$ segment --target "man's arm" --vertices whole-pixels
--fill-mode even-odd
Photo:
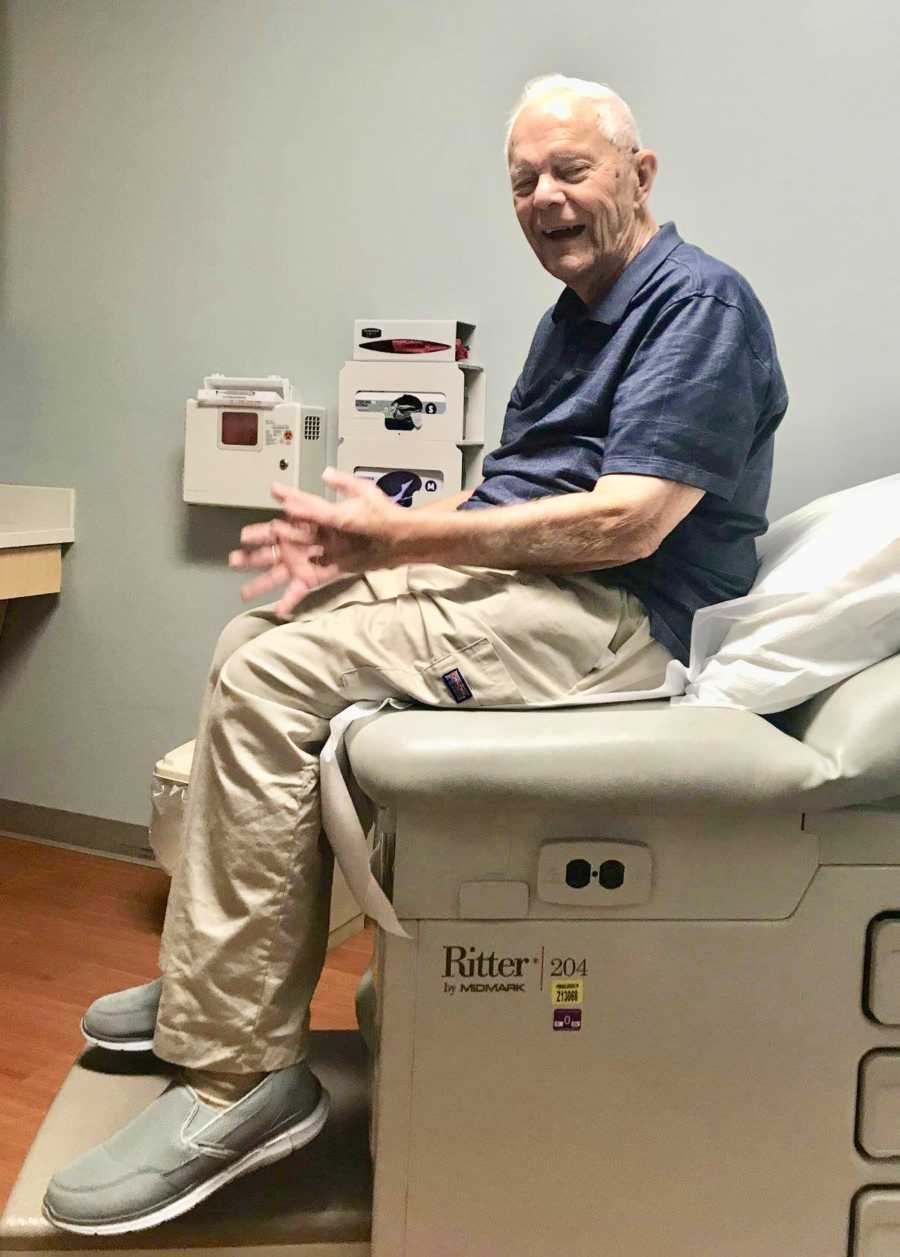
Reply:
[[[614,567],[648,555],[704,495],[702,489],[650,476],[621,474],[601,477],[592,492],[565,494],[526,503],[461,512],[453,510],[410,510],[397,505],[372,483],[329,468],[322,479],[344,495],[336,504],[285,485],[273,484],[273,496],[282,503],[286,518],[248,526],[241,533],[242,549],[229,555],[231,567],[269,569],[241,589],[245,600],[286,586],[275,611],[282,616],[290,615],[307,592],[342,575],[416,562],[547,571],[579,571]]]
[[[704,491],[685,484],[650,476],[619,474],[600,477],[592,492],[557,495],[530,502],[457,513],[451,517],[417,511],[386,521],[388,542],[385,566],[414,562],[430,562],[450,566],[467,565],[526,570],[581,571],[618,566],[653,554],[667,534],[699,503]]]

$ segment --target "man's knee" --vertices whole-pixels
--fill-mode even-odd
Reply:
[[[222,706],[222,699],[233,699],[248,692],[256,692],[258,683],[265,675],[266,670],[261,660],[257,661],[259,650],[253,637],[240,640],[239,630],[235,630],[229,641],[225,642],[213,700],[213,707]],[[233,621],[223,633],[223,638],[233,628]]]
[[[273,626],[267,619],[260,615],[261,608],[241,614],[232,619],[221,632],[213,652],[212,669],[215,675],[219,675],[223,666],[236,652]]]
[[[328,721],[349,702],[340,692],[340,683],[330,676],[323,650],[316,650],[321,642],[311,641],[301,625],[293,625],[288,638],[276,631],[245,641],[234,649],[223,662],[210,694],[207,712],[207,729],[211,739],[265,746],[272,755],[288,750],[293,757],[299,747],[308,748],[307,744],[321,745],[328,733]]]

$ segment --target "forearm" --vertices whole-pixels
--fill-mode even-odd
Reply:
[[[436,512],[410,511],[399,524],[394,549],[397,565],[412,562],[430,562],[450,566],[472,565],[514,570],[581,571],[622,565],[653,552],[645,525],[623,506],[594,493],[581,492],[543,498],[538,501],[445,514]]]

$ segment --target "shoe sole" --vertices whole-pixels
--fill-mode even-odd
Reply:
[[[331,1104],[329,1093],[323,1087],[320,1100],[315,1110],[302,1121],[250,1151],[231,1165],[191,1189],[182,1196],[143,1214],[120,1222],[88,1225],[76,1224],[57,1218],[45,1204],[42,1209],[43,1215],[53,1226],[65,1231],[83,1235],[117,1235],[151,1228],[186,1213],[229,1182],[286,1157],[312,1141],[321,1131],[327,1120]]]
[[[80,1029],[85,1040],[91,1045],[114,1051],[134,1052],[152,1050],[153,1044],[153,1037],[139,1040],[135,1039],[127,1040],[103,1039],[89,1033],[83,1020]]]

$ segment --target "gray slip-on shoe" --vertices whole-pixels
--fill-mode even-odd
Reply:
[[[88,1043],[111,1050],[122,1051],[149,1051],[152,1047],[161,993],[162,978],[98,998],[87,1009],[82,1019],[81,1030]]]
[[[176,1080],[140,1114],[117,1133],[57,1173],[50,1182],[42,1205],[46,1219],[61,1230],[87,1235],[114,1235],[145,1229],[179,1216],[232,1180],[286,1156],[312,1140],[325,1125],[330,1103],[329,1096],[304,1062],[267,1075],[251,1092],[225,1109],[203,1102],[190,1085]]]

